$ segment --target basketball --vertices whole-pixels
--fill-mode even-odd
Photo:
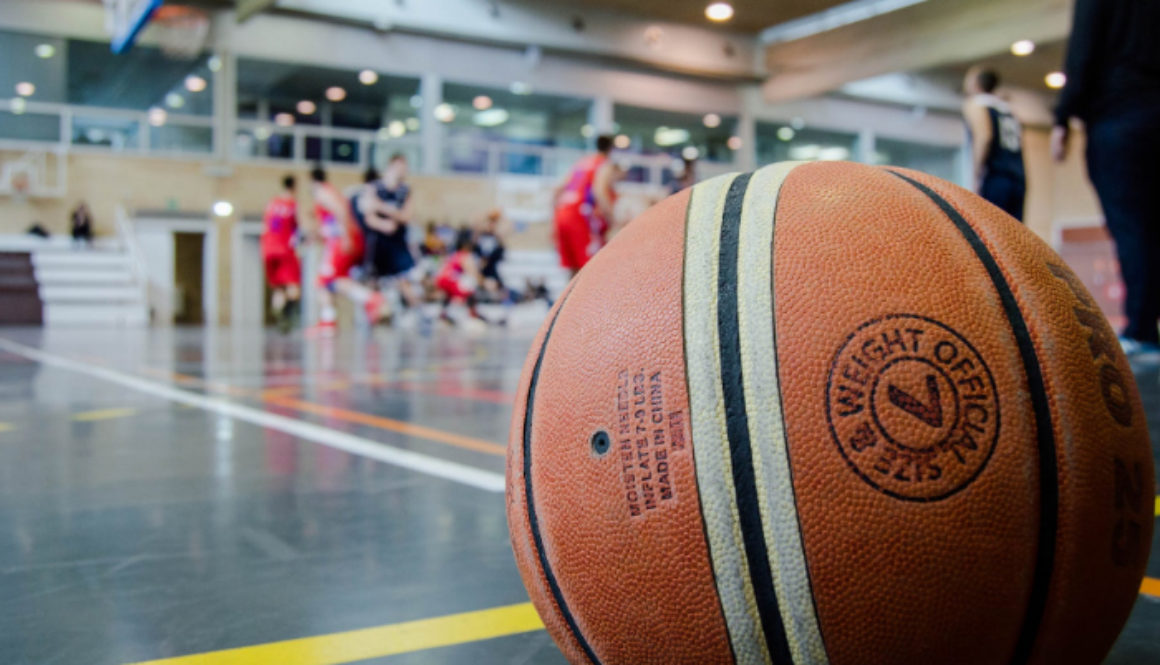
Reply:
[[[1100,662],[1124,625],[1139,590],[1152,540],[1153,468],[1145,415],[1132,373],[1115,334],[1078,278],[1032,232],[972,192],[919,172],[839,162],[787,163],[710,179],[657,203],[631,223],[570,282],[533,342],[517,393],[507,457],[507,516],[521,578],[551,636],[571,663],[979,664]]]

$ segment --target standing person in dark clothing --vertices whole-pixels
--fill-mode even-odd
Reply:
[[[1155,34],[1160,22],[1160,3],[1153,0],[1076,0],[1074,21],[1066,61],[1067,82],[1057,106],[1051,144],[1056,162],[1066,158],[1072,118],[1082,119],[1086,128],[1088,173],[1101,202],[1109,231],[1115,243],[1126,292],[1125,311],[1128,322],[1121,335],[1121,343],[1128,355],[1160,359],[1160,206],[1154,191],[1160,180],[1160,41]]]
[[[417,290],[415,270],[416,263],[408,242],[408,230],[412,215],[412,203],[410,187],[406,182],[408,166],[405,155],[397,153],[392,155],[381,178],[364,189],[357,206],[364,219],[367,228],[366,259],[365,266],[371,279],[388,279],[392,281],[408,306],[417,309],[421,304]]]
[[[977,193],[1022,222],[1026,192],[1026,185],[1022,146],[1022,127],[1006,102],[994,93],[1001,79],[994,71],[974,66],[967,73],[964,82],[964,91],[967,95],[963,105],[963,114],[968,127]]]

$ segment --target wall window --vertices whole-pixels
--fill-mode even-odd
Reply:
[[[756,151],[759,164],[766,164],[783,161],[813,161],[817,160],[830,161],[853,160],[857,159],[857,134],[852,133],[811,128],[798,123],[796,127],[792,124],[765,123],[759,122],[756,126]]]
[[[920,171],[954,182],[958,181],[961,148],[908,142],[878,137],[875,142],[875,152],[873,160],[874,164],[899,166]]]
[[[731,138],[736,133],[737,117],[717,113],[697,114],[680,113],[626,105],[617,104],[614,108],[615,127],[617,134],[627,137],[630,150],[644,154],[667,154],[676,157],[695,155],[699,159],[717,162],[733,162],[735,152],[729,147]]]
[[[534,93],[527,89],[502,89],[449,83],[444,85],[442,105],[436,109],[436,119],[445,126],[447,141],[444,159],[444,169],[462,172],[498,172],[524,174],[547,174],[555,172],[556,166],[545,149],[559,147],[583,149],[587,142],[587,125],[591,104],[591,100],[564,96]]]

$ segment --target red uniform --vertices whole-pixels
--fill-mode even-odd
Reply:
[[[301,283],[301,273],[299,260],[292,243],[297,230],[297,210],[296,201],[293,196],[280,195],[269,201],[264,214],[264,228],[260,243],[267,279],[270,286],[276,289]]]
[[[575,167],[555,210],[555,227],[557,244],[562,266],[575,271],[581,269],[602,245],[602,236],[593,233],[593,225],[601,223],[595,214],[596,201],[593,191],[594,178],[607,159],[605,155],[597,154],[582,159]]]
[[[464,300],[473,295],[474,289],[470,279],[466,275],[465,262],[470,259],[470,252],[464,251],[457,251],[445,260],[435,280],[436,286],[451,298]]]
[[[338,227],[342,223],[326,206],[316,203],[313,211],[319,221],[321,232],[325,241],[325,250],[323,259],[319,269],[319,283],[329,289],[336,279],[348,277],[352,268],[362,263],[364,251],[364,242],[362,232],[353,224],[348,224],[345,229]],[[345,199],[330,185],[326,185],[335,201],[345,204]],[[349,247],[344,250],[342,239],[344,234],[350,239]]]

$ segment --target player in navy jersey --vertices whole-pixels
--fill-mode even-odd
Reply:
[[[962,111],[968,127],[977,193],[1022,222],[1026,192],[1026,186],[1022,146],[1022,127],[1007,102],[997,96],[995,91],[999,84],[999,77],[994,71],[977,67],[969,69],[964,82],[965,99]]]

